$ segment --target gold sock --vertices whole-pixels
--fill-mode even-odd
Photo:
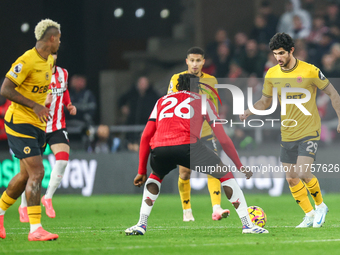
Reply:
[[[192,208],[191,207],[190,196],[191,188],[190,183],[190,179],[186,180],[184,180],[179,177],[178,182],[178,186],[183,210]]]
[[[296,186],[292,187],[290,187],[291,192],[294,198],[299,205],[305,213],[307,213],[313,210],[313,208],[308,197],[307,189],[306,188],[302,182],[301,179],[300,181]]]
[[[30,224],[39,224],[41,221],[41,206],[39,205],[35,206],[29,206],[27,207],[27,211],[29,219]]]
[[[314,176],[310,182],[306,183],[306,186],[310,193],[316,205],[320,205],[323,201],[322,195],[321,192],[319,183],[317,178]]]
[[[2,195],[0,201],[0,208],[5,211],[12,205],[15,203],[16,199],[14,199],[8,196],[6,190],[5,190]]]
[[[220,205],[221,203],[221,183],[218,179],[213,177],[209,175],[208,176],[208,182],[207,180],[208,190],[209,190],[212,204],[212,208],[215,205]]]

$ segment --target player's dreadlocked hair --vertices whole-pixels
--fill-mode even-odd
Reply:
[[[177,86],[176,87],[178,91],[182,91],[183,90],[197,92],[198,90],[198,84],[199,78],[195,75],[187,73],[185,74],[183,74],[179,75],[178,82]],[[192,82],[192,86],[190,86],[191,84],[191,79],[196,79],[196,80],[193,84]]]
[[[270,50],[276,50],[280,48],[282,48],[286,51],[290,52],[292,48],[293,46],[294,48],[294,42],[292,38],[288,34],[284,33],[276,33],[271,39],[269,43]]]

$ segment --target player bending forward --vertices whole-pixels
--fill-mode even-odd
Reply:
[[[190,92],[190,80],[193,78],[198,81],[197,76],[190,74],[179,75],[177,88],[178,92],[167,95],[158,100],[151,114],[142,136],[140,146],[138,173],[134,180],[134,185],[139,187],[146,182],[144,187],[143,198],[140,213],[140,218],[137,224],[125,230],[126,235],[144,235],[147,227],[147,221],[156,200],[160,192],[161,183],[164,177],[179,164],[193,170],[197,166],[205,167],[218,165],[226,169],[218,156],[211,150],[206,147],[200,140],[200,132],[204,121],[207,120],[209,124],[215,120],[219,119],[214,106],[210,100],[207,101],[207,116],[201,115],[201,95],[198,94],[198,87],[196,82],[193,88],[193,92]],[[266,229],[257,226],[252,223],[247,212],[247,204],[242,191],[233,176],[231,172],[221,172],[214,172],[212,175],[220,180],[228,200],[233,204],[240,218],[243,225],[242,233],[269,233]],[[240,161],[239,157],[231,140],[225,133],[221,125],[212,126],[213,130],[223,149],[226,153],[234,162],[238,170],[244,173],[248,179],[252,176],[252,173],[245,168]],[[147,171],[147,163],[150,150],[151,145],[151,156],[150,163],[153,170],[148,179],[146,175]]]

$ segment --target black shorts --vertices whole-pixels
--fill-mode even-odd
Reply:
[[[316,138],[315,137],[311,138],[312,137],[307,137],[305,138],[297,141],[287,142],[281,142],[281,144],[280,161],[283,163],[296,164],[298,156],[305,156],[312,157],[315,161],[319,142],[319,140],[312,140]]]
[[[210,149],[216,152],[217,154],[217,146],[214,138],[213,135],[209,135],[204,137],[203,137],[200,139],[206,147],[207,146]]]
[[[61,129],[50,133],[46,133],[46,144],[47,142],[50,146],[54,144],[63,143],[69,145],[68,133],[66,129]]]
[[[202,167],[215,166],[219,164],[221,160],[214,151],[208,148],[200,141],[200,140],[193,144],[187,144],[183,145],[171,146],[157,147],[151,150],[150,160],[150,164],[154,172],[162,179],[172,170],[176,168],[178,164],[185,167],[194,170],[198,167]]]
[[[10,122],[5,121],[7,135],[8,139],[8,143],[10,148],[13,152],[16,157],[20,159],[31,157],[43,154],[46,144],[46,136],[44,131],[30,124],[14,124]],[[8,128],[16,132],[17,134],[16,136],[12,135],[7,132]]]

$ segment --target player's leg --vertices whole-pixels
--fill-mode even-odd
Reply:
[[[222,209],[221,206],[221,184],[219,180],[215,178],[210,175],[208,175],[207,182],[208,189],[210,194],[213,211],[212,215],[212,219],[215,220],[220,220],[229,216],[230,211],[227,209]],[[215,140],[212,136],[211,138],[202,138],[201,140],[204,144],[206,146],[213,151],[218,155],[218,152]]]
[[[21,160],[20,161],[20,171],[17,175],[13,177],[9,183],[7,188],[3,193],[0,200],[0,238],[5,238],[6,234],[4,226],[4,215],[7,210],[10,206],[14,204],[18,197],[22,194],[25,189],[28,178],[28,174],[26,170],[22,165]]]
[[[292,195],[296,202],[301,208],[304,211],[305,215],[302,222],[296,227],[298,228],[302,228],[311,227],[313,223],[314,217],[314,211],[313,206],[312,206],[308,197],[308,193],[306,188],[304,184],[299,177],[299,172],[300,170],[297,164],[282,163],[284,170],[285,168],[286,175],[286,179],[290,189]]]
[[[21,203],[18,209],[19,212],[20,222],[26,223],[30,221],[29,220],[27,212],[27,204],[26,195],[24,191],[21,196]]]
[[[190,169],[183,166],[179,166],[179,174],[178,185],[181,201],[183,212],[183,221],[187,222],[190,221],[194,221],[194,218],[192,214],[191,203],[190,198],[191,200],[191,192],[190,179],[191,171]]]
[[[299,174],[301,171],[300,166],[296,164],[297,162],[299,151],[299,142],[281,142],[281,146],[280,159],[282,163],[284,170],[286,174],[286,179],[293,197],[297,203],[305,213],[305,216],[303,220],[296,228],[302,228],[311,227],[313,223],[314,217],[314,211],[309,199],[307,190],[304,184],[301,180]]]
[[[26,195],[27,203],[27,209],[30,225],[30,232],[28,238],[29,241],[37,241],[54,240],[58,238],[58,234],[53,234],[46,231],[42,228],[41,221],[41,208],[40,204],[41,186],[42,180],[44,176],[44,167],[42,163],[42,159],[41,155],[40,155],[30,157],[21,159],[29,177],[28,178],[25,191]]]
[[[321,227],[325,221],[325,218],[328,212],[328,208],[324,202],[323,203],[323,198],[321,192],[320,186],[317,178],[313,175],[311,171],[311,167],[314,161],[314,158],[309,156],[298,156],[297,164],[301,170],[300,172],[299,170],[300,176],[299,176],[304,182],[306,187],[309,191],[313,199],[315,204],[315,209],[316,207],[313,223],[313,227]]]
[[[144,235],[146,231],[148,218],[149,217],[154,204],[158,197],[160,192],[161,184],[162,180],[154,173],[151,173],[144,186],[142,203],[141,206],[140,213],[140,217],[138,222],[136,225],[129,228],[125,230],[126,235]]]
[[[44,207],[45,207],[46,213],[48,217],[53,218],[55,217],[55,210],[54,210],[52,202],[52,198],[56,190],[60,184],[62,180],[69,158],[69,152],[70,148],[68,144],[64,143],[56,143],[58,144],[53,144],[50,146],[53,153],[54,153],[56,160],[55,164],[52,170],[48,187],[46,191],[46,194],[42,197],[41,201]]]

